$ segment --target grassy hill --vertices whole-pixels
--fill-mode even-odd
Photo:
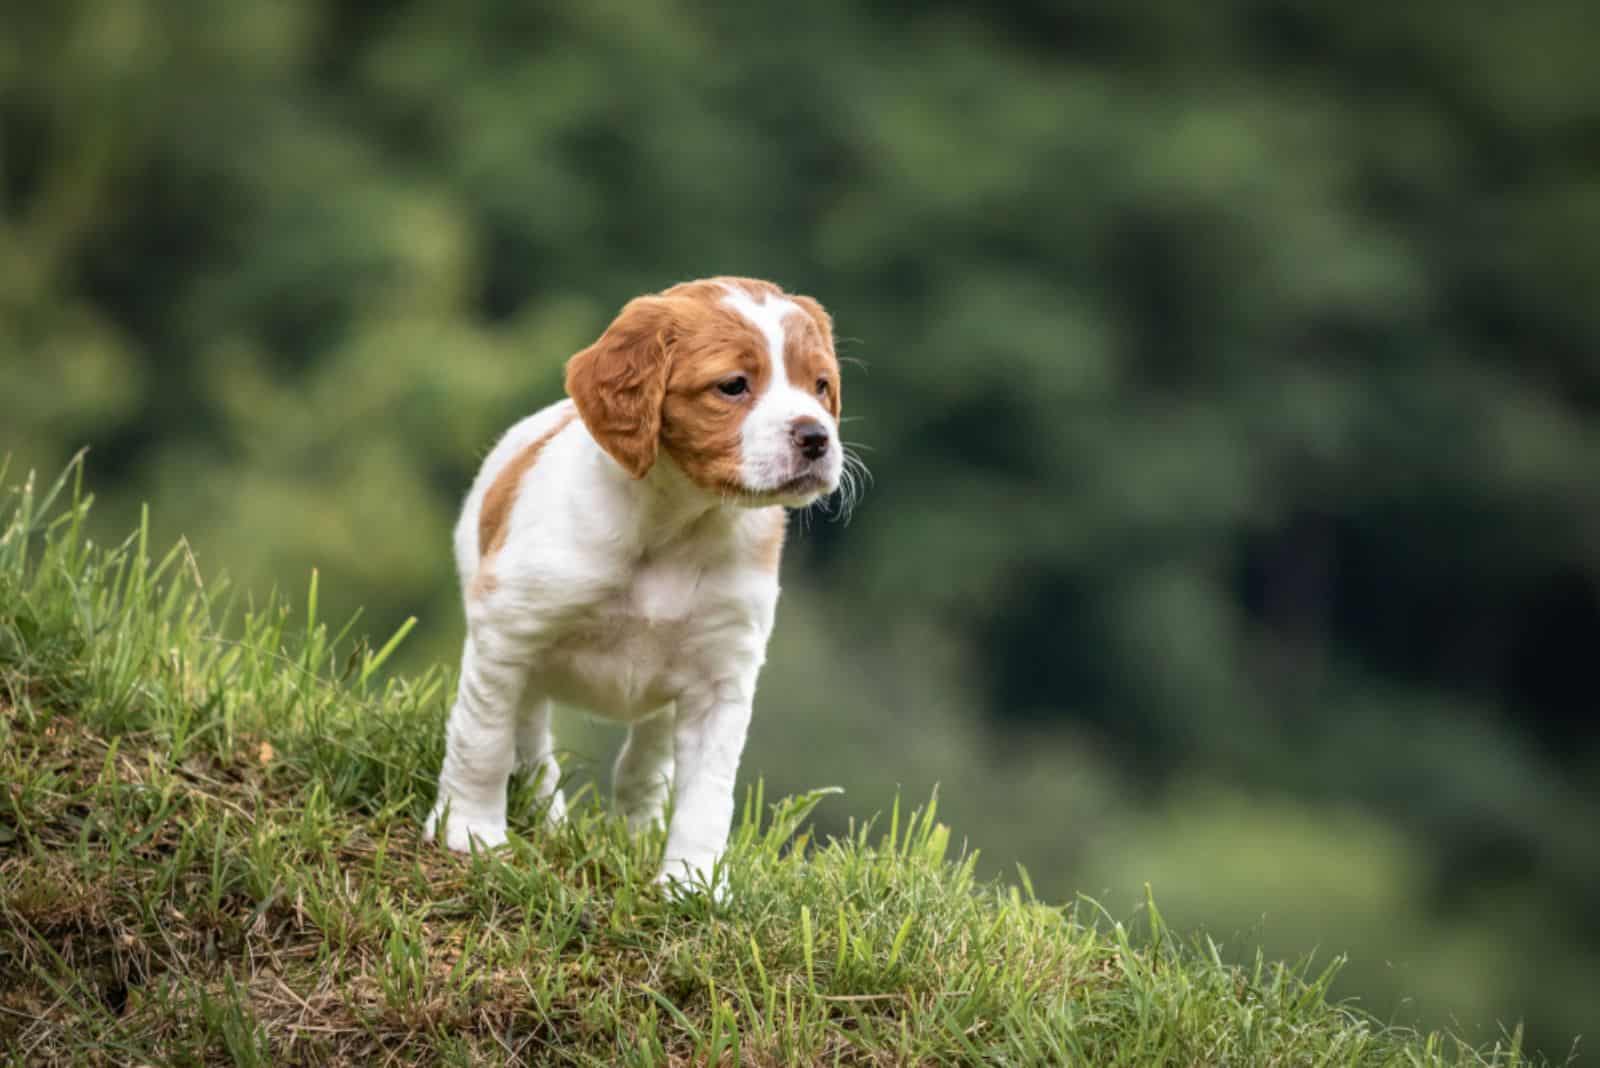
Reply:
[[[450,686],[444,671],[386,680],[380,668],[404,632],[378,649],[318,621],[316,578],[301,613],[276,598],[257,604],[200,575],[183,544],[154,559],[142,530],[120,546],[95,547],[81,533],[87,507],[74,469],[44,494],[27,485],[7,492],[0,511],[0,1049],[16,1064],[542,1063],[608,1064],[958,1063],[1464,1065],[1524,1063],[1514,1036],[1492,1051],[1392,1028],[1325,998],[1330,972],[1266,963],[1232,968],[1208,942],[1175,939],[1152,904],[1129,926],[1085,901],[1063,907],[1038,902],[1027,888],[977,884],[971,856],[953,857],[933,806],[864,823],[845,840],[813,842],[803,827],[825,791],[768,804],[749,796],[727,861],[727,899],[668,900],[651,884],[661,836],[632,841],[602,807],[580,798],[576,818],[558,833],[544,833],[525,787],[509,850],[465,859],[419,844],[418,826],[431,798]]]

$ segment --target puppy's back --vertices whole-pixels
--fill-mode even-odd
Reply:
[[[494,518],[501,524],[509,521],[509,510],[521,479],[526,477],[527,469],[508,472],[508,467],[537,443],[575,418],[575,409],[570,399],[564,399],[518,421],[499,440],[490,451],[480,468],[466,498],[454,532],[454,547],[459,579],[464,593],[471,588],[481,563],[483,527],[482,522],[486,498],[495,497],[491,504],[503,513]],[[515,476],[515,483],[497,486],[502,473]]]

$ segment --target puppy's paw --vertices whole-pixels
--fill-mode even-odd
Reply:
[[[441,801],[435,805],[424,826],[423,836],[425,841],[434,842],[442,825],[444,844],[453,851],[467,853],[472,851],[474,844],[481,849],[495,848],[508,842],[505,819],[492,813],[477,813],[456,801],[448,803]]]
[[[545,823],[551,828],[558,828],[568,820],[567,806],[562,792],[558,789],[552,792],[545,800],[545,809],[544,813]]]
[[[545,822],[550,828],[558,827],[568,819],[568,806],[561,788],[559,767],[547,757],[545,762],[526,763],[518,765],[518,772],[532,789],[535,800],[534,809],[542,808]]]
[[[619,781],[614,788],[616,808],[624,817],[630,834],[637,835],[644,833],[664,822],[669,798],[669,787],[665,781],[646,781],[634,778]]]
[[[728,899],[727,875],[725,869],[717,865],[714,857],[698,861],[670,858],[664,861],[663,866],[655,881],[669,899],[679,901],[708,896],[712,904],[724,904]]]

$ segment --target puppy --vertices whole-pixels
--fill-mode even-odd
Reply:
[[[531,771],[553,821],[565,817],[550,729],[551,700],[565,701],[630,726],[615,765],[615,798],[634,830],[661,818],[670,791],[675,800],[660,880],[707,880],[726,843],[734,806],[734,783],[777,602],[787,508],[803,507],[838,488],[846,459],[839,436],[840,378],[829,316],[817,302],[759,280],[725,277],[685,283],[629,302],[597,341],[568,360],[565,399],[519,422],[495,446],[473,482],[453,543],[468,621],[458,694],[448,721],[437,799],[424,831],[458,851],[506,840],[506,784],[514,765]]]

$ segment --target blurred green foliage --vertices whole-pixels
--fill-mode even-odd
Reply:
[[[419,614],[410,662],[453,657],[460,635],[447,531],[477,462],[500,429],[560,394],[560,367],[630,295],[708,273],[763,275],[824,300],[845,337],[847,436],[865,446],[878,480],[849,527],[818,521],[797,539],[746,770],[787,789],[840,781],[858,814],[942,781],[944,810],[1000,867],[1023,859],[1042,893],[1099,893],[1117,910],[1153,881],[1175,922],[1207,925],[1236,950],[1352,952],[1346,991],[1482,1038],[1521,1017],[1544,1048],[1562,1053],[1600,1000],[1600,765],[1592,663],[1600,633],[1600,15],[1593,3],[1332,5],[1302,2],[725,5],[139,0],[9,1],[0,13],[0,451],[48,472],[86,443],[104,536],[118,535],[148,498],[164,531],[251,590],[322,574],[324,597],[380,632]]]

